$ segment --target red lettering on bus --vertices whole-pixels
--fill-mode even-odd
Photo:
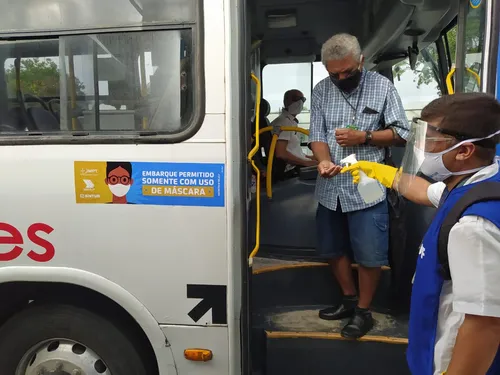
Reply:
[[[0,231],[6,232],[11,236],[0,236],[0,244],[11,244],[16,245],[8,252],[4,253],[0,253],[0,261],[10,261],[15,259],[21,255],[23,248],[19,246],[23,244],[23,237],[21,233],[13,226],[7,223],[0,223]]]
[[[30,250],[27,255],[31,259],[38,262],[45,262],[49,261],[54,257],[55,253],[55,249],[52,243],[51,243],[45,239],[38,236],[36,232],[43,232],[49,235],[54,229],[50,226],[43,223],[34,223],[28,228],[27,235],[30,241],[46,250],[42,253],[38,253],[33,250]]]
[[[52,243],[38,235],[38,232],[42,232],[49,235],[54,229],[49,225],[42,223],[34,223],[27,228],[27,236],[32,243],[45,250],[41,253],[34,250],[30,249],[27,255],[29,258],[37,262],[46,262],[51,260],[55,254],[55,248]],[[0,235],[0,245],[15,245],[12,249],[7,252],[0,252],[0,262],[12,261],[20,256],[24,250],[23,247],[19,246],[24,244],[24,239],[22,234],[17,228],[10,224],[0,222],[0,233],[5,232],[9,235]]]

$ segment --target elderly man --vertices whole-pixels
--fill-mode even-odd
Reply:
[[[320,318],[330,320],[351,318],[340,334],[347,338],[358,338],[366,334],[373,326],[373,319],[369,308],[379,280],[381,267],[388,263],[389,225],[388,207],[385,192],[381,198],[368,204],[364,202],[348,175],[336,175],[341,171],[340,160],[355,152],[357,159],[381,163],[385,160],[386,147],[398,144],[403,145],[409,133],[409,125],[400,99],[392,83],[386,78],[374,72],[363,70],[364,59],[357,38],[347,34],[338,34],[326,41],[321,49],[322,61],[330,76],[319,82],[313,90],[311,107],[310,146],[318,163],[319,176],[316,187],[316,196],[319,202],[316,215],[318,250],[319,256],[330,261],[333,272],[343,292],[343,298],[338,305],[319,311]],[[351,251],[359,267],[359,301],[356,291],[348,255]]]

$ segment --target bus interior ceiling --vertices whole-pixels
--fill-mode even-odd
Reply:
[[[416,46],[421,50],[437,39],[442,29],[452,21],[458,12],[458,2],[451,0],[249,0],[252,40],[262,40],[260,55],[263,62],[267,60],[289,62],[312,56],[319,56],[322,43],[335,33],[346,32],[357,36],[362,47],[367,63],[366,67],[371,70],[378,62],[390,60],[392,64],[402,59],[408,52],[408,48]]]
[[[405,345],[384,346],[388,342],[405,343],[407,331],[407,313],[412,276],[421,238],[434,213],[432,209],[422,208],[407,202],[405,216],[401,218],[406,229],[399,249],[391,248],[389,267],[385,268],[372,305],[375,312],[376,325],[371,333],[372,343],[359,346],[338,342],[339,332],[345,322],[321,321],[318,316],[318,309],[337,303],[341,295],[327,263],[315,257],[316,239],[315,215],[317,203],[314,197],[315,177],[299,172],[299,176],[272,183],[272,199],[267,198],[264,184],[261,191],[260,250],[253,264],[252,292],[253,332],[256,347],[263,345],[264,350],[254,350],[254,362],[269,374],[288,373],[307,373],[312,367],[317,374],[338,373],[407,373],[404,355]],[[336,33],[345,32],[358,36],[368,69],[392,75],[392,66],[408,57],[409,49],[420,51],[438,39],[441,33],[457,16],[459,1],[449,0],[248,0],[252,41],[259,49],[260,62],[253,61],[253,69],[259,70],[269,64],[312,62],[319,61],[322,43]],[[250,205],[250,245],[255,244],[255,214],[256,202],[253,198]],[[352,363],[352,349],[366,354],[362,363]],[[315,354],[304,354],[312,345],[319,351]],[[339,354],[347,350],[345,357],[341,354],[329,356],[333,349]],[[334,339],[317,342],[313,341],[319,337]],[[389,341],[376,341],[383,336]],[[266,87],[265,77],[262,84]]]

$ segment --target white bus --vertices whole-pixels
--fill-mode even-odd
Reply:
[[[265,171],[273,164],[272,141],[263,121],[255,121],[263,92],[281,96],[285,88],[300,88],[307,97],[321,72],[320,45],[335,32],[347,31],[358,36],[369,68],[393,79],[403,99],[430,89],[429,97],[470,89],[494,92],[497,88],[498,33],[500,9],[499,0],[159,0],[3,0],[0,27],[0,56],[3,61],[0,84],[0,210],[0,373],[5,375],[92,374],[118,375],[329,374],[405,374],[406,320],[410,282],[419,242],[432,212],[408,205],[399,245],[391,248],[391,266],[386,268],[374,305],[377,323],[374,330],[360,341],[342,341],[337,324],[318,321],[317,310],[339,298],[326,265],[314,258],[314,170],[283,181],[258,180],[256,194],[251,193],[252,171],[248,159],[259,159]],[[475,54],[474,67],[464,64],[469,54]],[[275,112],[280,103],[270,101]],[[291,65],[299,74],[289,74]]]

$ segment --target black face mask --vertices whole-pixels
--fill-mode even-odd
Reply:
[[[353,74],[343,79],[339,79],[330,74],[330,78],[333,84],[337,86],[340,90],[346,93],[350,93],[358,87],[360,83],[362,74],[361,70],[356,70]]]

